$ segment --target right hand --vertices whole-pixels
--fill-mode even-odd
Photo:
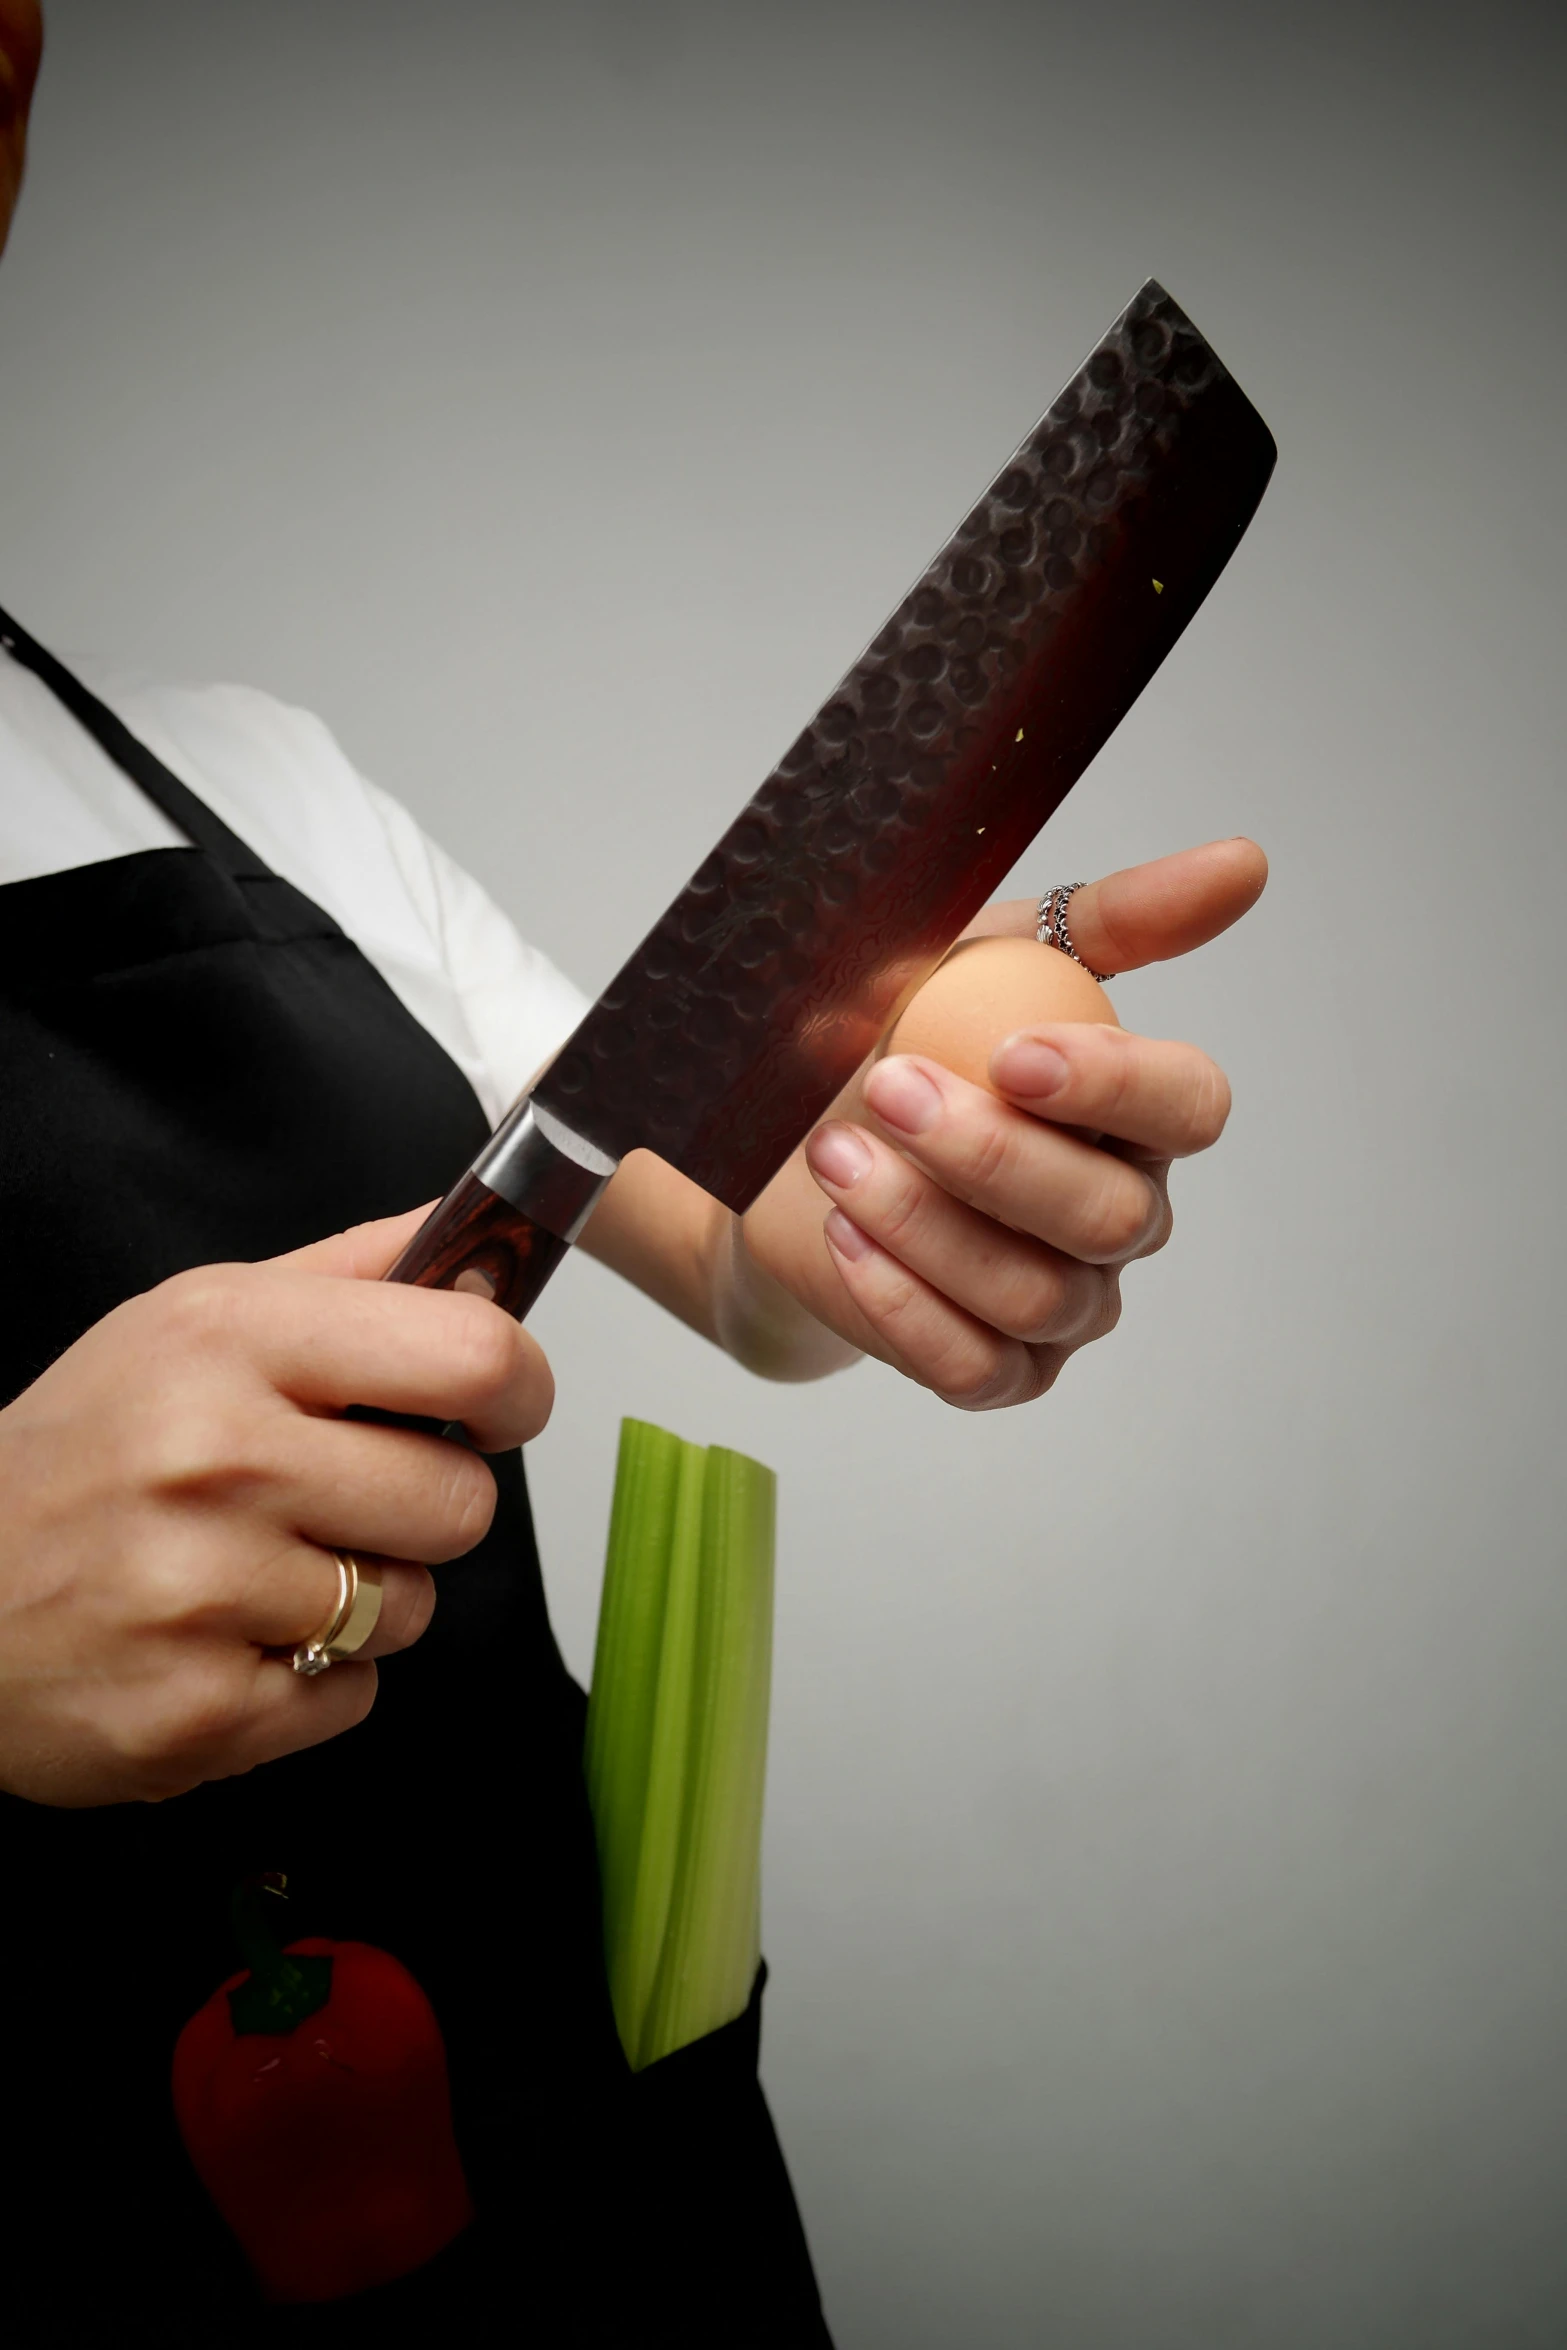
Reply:
[[[376,1658],[411,1645],[428,1625],[436,1593],[427,1567],[466,1553],[488,1530],[496,1501],[493,1476],[476,1452],[433,1436],[338,1417],[353,1403],[463,1424],[478,1451],[498,1451],[534,1437],[548,1419],[554,1389],[545,1357],[527,1332],[484,1299],[380,1281],[428,1212],[420,1209],[261,1264],[208,1266],[174,1277],[106,1315],[0,1414],[0,1788],[61,1807],[167,1797],[330,1738],[362,1721],[376,1696]],[[384,1562],[384,1601],[377,1629],[361,1655],[309,1680],[293,1673],[288,1652],[329,1618],[338,1585],[332,1547]]]

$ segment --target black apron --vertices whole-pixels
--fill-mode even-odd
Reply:
[[[367,1723],[340,1739],[167,1803],[64,1812],[0,1796],[0,2005],[6,2049],[0,2092],[10,2176],[0,2203],[0,2322],[13,2343],[384,2342],[414,2321],[457,2343],[831,2350],[792,2196],[756,2075],[760,1985],[745,2018],[633,2080],[620,2053],[604,1979],[593,1840],[580,1766],[585,1699],[564,1670],[548,1621],[519,1452],[492,1460],[501,1499],[492,1531],[467,1558],[438,1570],[439,1605],[424,1640],[381,1666],[381,1692]],[[0,644],[38,674],[194,845],[135,854],[0,887],[0,1227],[6,1244],[0,1399],[7,1402],[116,1303],[201,1262],[261,1259],[442,1193],[486,1138],[488,1122],[466,1079],[331,918],[274,873],[70,675],[0,613]],[[238,1965],[226,1918],[231,1886],[258,1871],[287,1872],[290,1933],[366,1941],[395,1954],[428,1992],[446,2038],[458,2139],[478,2218],[443,2254],[407,2280],[319,2308],[267,2307],[193,2173],[173,2123],[168,2068],[180,2027]]]

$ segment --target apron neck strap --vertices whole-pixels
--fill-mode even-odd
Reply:
[[[266,864],[97,697],[10,616],[0,608],[0,648],[40,679],[101,747],[107,756],[186,836],[229,874],[268,875]]]

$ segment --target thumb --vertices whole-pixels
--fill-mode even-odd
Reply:
[[[1114,975],[1187,953],[1228,929],[1257,901],[1267,880],[1268,862],[1259,846],[1245,837],[1207,844],[1122,870],[1073,892],[1066,917],[1072,943],[1083,962],[1096,972]],[[1017,899],[985,908],[966,935],[1034,935],[1037,901]]]
[[[295,1270],[354,1279],[377,1280],[384,1276],[416,1233],[436,1203],[432,1201],[397,1216],[360,1224],[270,1260],[273,1264]]]

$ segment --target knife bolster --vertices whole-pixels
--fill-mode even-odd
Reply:
[[[498,1196],[469,1170],[435,1208],[385,1277],[389,1281],[415,1286],[466,1291],[489,1300],[518,1319],[524,1317],[568,1252],[568,1243]],[[417,1427],[427,1433],[446,1433],[439,1425],[400,1414],[357,1408],[349,1416],[390,1424]]]
[[[562,1241],[574,1243],[619,1162],[578,1135],[561,1119],[526,1095],[510,1112],[473,1165],[472,1173],[490,1190]]]

